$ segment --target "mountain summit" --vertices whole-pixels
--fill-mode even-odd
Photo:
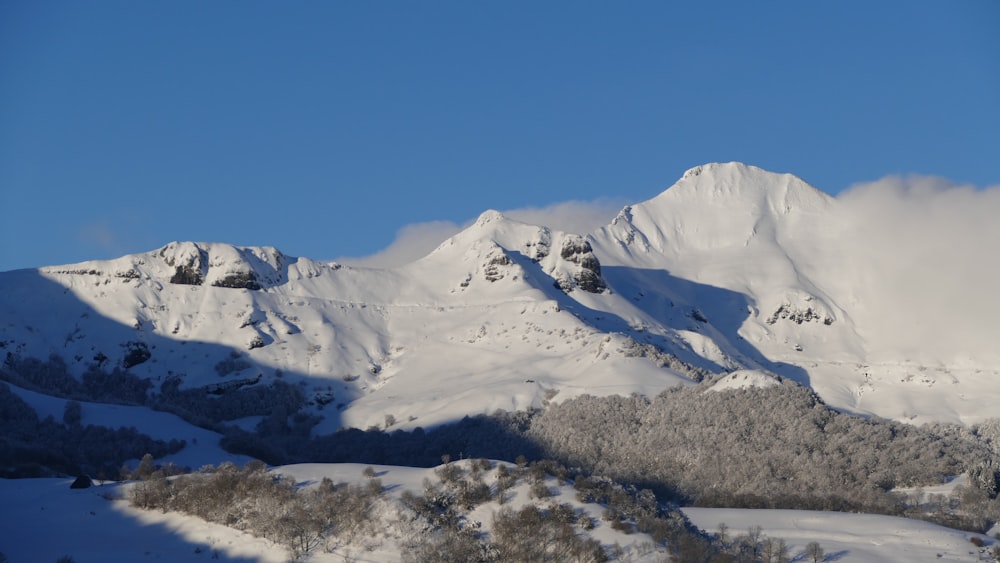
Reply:
[[[827,195],[790,174],[774,174],[755,167],[739,163],[702,165],[688,170],[678,182],[651,200],[625,208],[596,238],[616,241],[631,253],[654,252],[673,255],[695,251],[712,251],[747,246],[756,237],[767,237],[772,241],[784,234],[790,224],[828,212],[834,201]]]

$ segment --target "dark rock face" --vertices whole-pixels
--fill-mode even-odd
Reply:
[[[560,255],[563,259],[577,263],[579,263],[579,259],[578,256],[590,253],[592,254],[592,248],[587,241],[577,238],[570,238],[565,241],[561,250]]]
[[[800,325],[806,323],[817,321],[822,321],[825,326],[833,325],[834,319],[829,317],[821,316],[819,312],[814,311],[812,307],[808,307],[803,310],[794,308],[792,305],[786,303],[781,305],[765,322],[773,326],[779,319],[786,319]]]
[[[600,293],[606,289],[606,285],[598,272],[598,273],[585,269],[583,269],[574,276],[579,288],[590,293]]]
[[[282,279],[281,271],[286,260],[285,256],[275,249],[267,249],[232,247],[225,245],[217,245],[213,251],[211,247],[204,248],[195,243],[172,243],[160,249],[158,254],[168,266],[174,268],[174,272],[168,281],[173,284],[199,286],[212,279],[211,285],[217,287],[259,290],[264,286],[279,283]]]
[[[526,250],[525,254],[534,262],[537,263],[549,255],[550,251],[550,243],[548,233],[545,233],[545,236],[540,240],[536,242],[530,242],[525,245]]]
[[[169,280],[171,284],[190,285],[202,285],[207,271],[208,256],[206,251],[199,249],[193,254],[184,259],[183,263],[177,263],[176,259],[172,256],[167,255],[168,246],[160,250],[159,254],[164,260],[168,266],[175,267],[175,273]]]
[[[239,288],[253,290],[260,290],[261,286],[258,282],[255,272],[239,272],[230,274],[219,280],[212,283],[212,286],[230,288]]]
[[[169,280],[171,284],[194,285],[200,285],[203,283],[203,279],[200,270],[197,270],[187,265],[176,266],[175,273]]]
[[[606,285],[601,276],[601,266],[591,247],[589,242],[581,238],[572,238],[566,240],[560,252],[560,257],[565,260],[578,265],[579,269],[573,274],[573,278],[579,288],[590,293],[600,293],[606,289]],[[562,284],[558,284],[563,291],[568,291]]]
[[[492,253],[488,257],[483,271],[485,279],[491,282],[495,282],[504,278],[504,266],[508,266],[512,263],[509,257],[501,251]]]

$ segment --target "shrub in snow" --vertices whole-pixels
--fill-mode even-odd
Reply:
[[[215,364],[214,368],[217,374],[222,377],[234,373],[250,368],[253,364],[244,356],[244,353],[237,350],[232,350],[229,356]]]
[[[135,341],[129,341],[122,345],[125,347],[125,353],[122,360],[122,367],[127,369],[145,362],[151,358],[151,353],[147,344],[143,342]]]
[[[563,521],[555,517],[560,512],[551,510],[544,511],[533,505],[527,505],[517,511],[506,506],[495,515],[492,528],[493,548],[501,561],[566,561],[599,562],[608,561],[608,556],[599,541],[577,534],[572,523]]]
[[[253,336],[248,343],[247,348],[251,350],[265,346],[265,341],[263,337],[259,334]]]
[[[70,486],[71,489],[84,489],[88,488],[92,486],[92,482],[90,478],[84,475],[81,475],[76,478]]]
[[[337,485],[325,478],[316,488],[299,492],[293,480],[272,475],[261,462],[252,462],[241,468],[227,462],[217,467],[208,466],[196,473],[167,480],[161,470],[154,471],[130,489],[130,501],[139,508],[180,511],[200,517],[208,521],[230,526],[279,543],[286,547],[293,559],[300,559],[325,544],[328,538],[334,536],[350,537],[357,533],[368,534],[374,532],[372,510],[375,502],[383,493],[379,479],[370,479],[363,485]]]

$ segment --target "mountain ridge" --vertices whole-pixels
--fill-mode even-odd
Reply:
[[[775,174],[739,162],[692,167],[672,186],[647,201],[626,207],[606,226],[590,233],[569,233],[513,220],[492,209],[422,258],[395,269],[369,269],[289,256],[272,247],[243,247],[219,243],[172,242],[156,250],[115,259],[0,273],[3,349],[13,356],[46,358],[54,354],[67,358],[68,369],[79,377],[98,357],[160,385],[165,378],[180,378],[182,388],[207,388],[227,380],[268,382],[283,377],[302,386],[323,422],[317,431],[381,425],[389,414],[398,428],[447,422],[451,416],[534,407],[582,394],[654,394],[670,386],[692,382],[706,371],[722,374],[743,370],[773,372],[811,386],[830,404],[847,411],[909,421],[940,420],[971,423],[993,414],[988,405],[999,375],[990,355],[974,349],[965,363],[955,365],[953,343],[923,342],[923,357],[909,357],[870,319],[895,314],[879,307],[876,293],[853,277],[863,263],[844,273],[836,239],[843,237],[849,217],[841,203],[790,174]],[[150,358],[127,366],[126,358],[142,343]],[[339,404],[336,414],[323,405]]]

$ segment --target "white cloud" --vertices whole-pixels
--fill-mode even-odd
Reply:
[[[1000,299],[996,288],[1000,270],[1000,186],[980,189],[934,177],[918,176],[892,177],[857,185],[837,197],[844,219],[842,233],[835,233],[832,245],[839,246],[840,268],[846,269],[859,288],[857,314],[864,315],[866,310],[892,311],[891,318],[867,319],[866,325],[881,333],[878,339],[894,341],[895,347],[917,357],[929,342],[946,341],[952,350],[964,350],[970,355],[979,355],[996,348],[993,339],[995,323],[1000,316]],[[865,308],[864,301],[876,299],[881,302],[878,307]]]
[[[501,211],[504,215],[514,220],[530,224],[541,225],[557,230],[580,234],[585,234],[609,223],[627,202],[623,200],[600,199],[593,201],[570,201],[557,203],[544,207],[530,207]],[[474,218],[460,225],[449,221],[436,221],[410,224],[399,229],[393,242],[386,248],[372,255],[364,257],[338,257],[338,262],[348,265],[381,268],[389,268],[403,265],[425,256],[447,239],[473,223]]]
[[[349,257],[337,258],[338,262],[348,265],[377,268],[389,268],[399,266],[411,262],[424,256],[433,250],[445,240],[460,231],[462,227],[452,222],[446,221],[427,222],[410,224],[399,229],[393,242],[386,248],[372,255],[363,257]]]
[[[547,226],[552,229],[577,234],[586,234],[609,224],[621,209],[630,202],[623,199],[599,199],[592,201],[570,201],[557,203],[541,208],[530,207],[515,209],[502,212],[505,216],[524,223]]]

